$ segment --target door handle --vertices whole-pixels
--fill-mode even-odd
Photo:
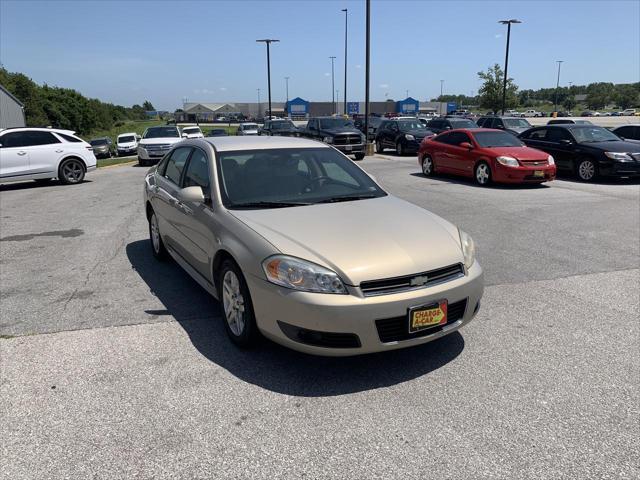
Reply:
[[[17,155],[22,156],[26,155],[27,152],[23,151],[19,151],[21,152],[17,152]]]
[[[59,149],[54,151],[57,153],[61,153],[65,150]]]

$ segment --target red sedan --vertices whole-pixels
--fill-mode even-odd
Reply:
[[[473,177],[479,185],[487,185],[492,182],[513,183],[538,183],[554,180],[556,175],[556,166],[553,157],[545,152],[528,147],[512,134],[501,130],[477,128],[479,129],[461,129],[446,131],[434,137],[425,138],[419,147],[418,160],[424,176],[430,176],[437,172]]]

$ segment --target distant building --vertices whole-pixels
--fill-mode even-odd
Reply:
[[[0,128],[18,127],[22,127],[26,126],[26,122],[24,112],[24,106],[20,101],[1,85],[0,86]]]

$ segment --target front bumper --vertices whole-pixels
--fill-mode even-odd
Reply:
[[[599,165],[599,174],[606,176],[640,176],[640,162],[636,161],[625,162],[617,161],[611,162],[601,162]]]
[[[118,148],[116,153],[120,156],[127,155],[134,155],[138,152],[136,147],[130,147],[128,148]]]
[[[502,183],[538,183],[555,180],[557,170],[556,165],[554,165],[508,167],[495,162],[494,174],[494,181]],[[534,173],[540,171],[544,172],[541,177]]]
[[[349,356],[404,348],[427,343],[457,330],[470,321],[477,313],[484,288],[483,271],[476,261],[464,277],[427,288],[365,298],[357,287],[349,287],[350,295],[321,294],[296,291],[276,286],[259,277],[246,275],[259,329],[267,337],[292,349],[312,354],[328,356]],[[446,298],[450,305],[466,299],[466,308],[459,319],[420,337],[397,341],[382,342],[375,320],[393,319],[407,315],[409,308],[428,304]],[[283,329],[283,323],[287,329],[291,327],[330,334],[344,334],[357,336],[359,347],[337,348],[314,345],[290,338]]]
[[[335,148],[343,153],[347,154],[360,153],[364,153],[366,150],[366,144],[356,144],[342,145],[338,145],[330,144]]]

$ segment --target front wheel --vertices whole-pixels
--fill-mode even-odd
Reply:
[[[380,140],[376,140],[376,152],[380,154],[384,152],[384,148]]]
[[[138,158],[138,164],[141,166],[145,166],[147,165],[147,161],[139,157]]]
[[[403,142],[397,142],[396,145],[396,152],[398,156],[403,156],[405,152],[404,151],[404,147],[402,143]]]
[[[485,162],[479,162],[475,169],[475,179],[477,183],[482,186],[488,186],[491,182],[491,171],[489,165]]]
[[[218,281],[219,297],[222,304],[225,321],[225,328],[232,342],[240,347],[246,348],[255,344],[259,338],[259,334],[256,323],[250,294],[244,277],[238,266],[231,260],[225,260],[220,268]]]
[[[71,158],[62,162],[59,168],[59,180],[64,184],[77,184],[83,181],[85,174],[85,168],[83,162],[76,158]]]
[[[596,165],[594,161],[590,159],[582,159],[578,164],[576,169],[577,177],[581,180],[585,182],[589,182],[594,180],[597,176],[597,169]]]
[[[422,162],[422,172],[424,176],[428,177],[432,175],[433,173],[434,168],[432,157],[429,155],[425,155]]]
[[[354,156],[355,156],[355,160],[359,160],[357,161],[364,159],[365,155],[364,153],[355,153]]]

